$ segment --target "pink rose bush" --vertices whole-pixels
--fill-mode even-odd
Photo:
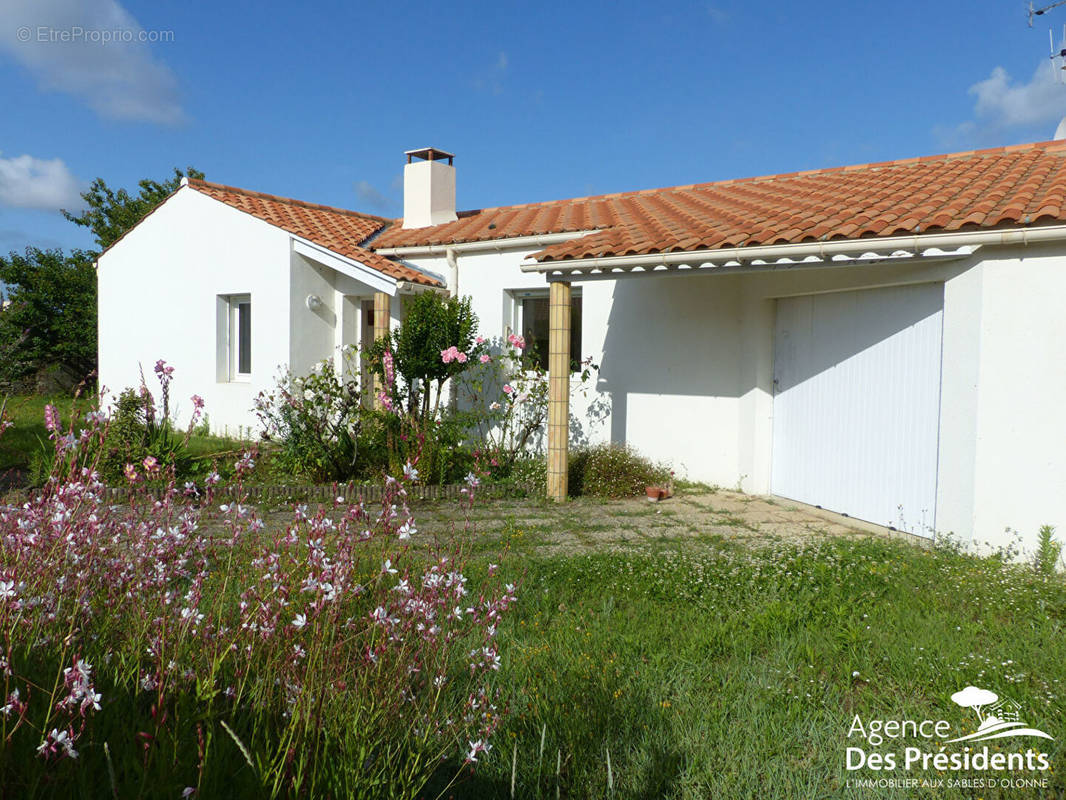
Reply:
[[[459,386],[462,406],[467,409],[472,421],[472,439],[478,443],[475,453],[482,474],[486,476],[495,474],[506,476],[519,458],[535,453],[542,446],[547,415],[549,375],[529,349],[524,337],[510,333],[493,346],[491,351],[481,355],[476,369],[464,374]],[[592,374],[597,368],[590,359],[585,359],[571,381],[575,391],[581,393],[587,392]],[[455,358],[456,347],[441,352],[443,357]],[[477,344],[488,347],[489,343],[483,340]]]
[[[47,784],[52,792],[102,796],[412,796],[446,763],[456,772],[485,752],[500,721],[495,680],[505,656],[497,633],[517,594],[495,571],[475,582],[459,545],[421,535],[407,501],[407,485],[418,477],[417,459],[385,481],[380,502],[297,506],[286,521],[268,523],[241,489],[258,456],[250,449],[232,465],[237,483],[219,504],[216,472],[201,491],[170,478],[163,490],[143,489],[142,474],[167,473],[158,463],[128,464],[131,492],[126,502],[108,501],[87,444],[103,430],[91,421],[43,490],[20,504],[0,505],[0,728],[6,795],[30,796]],[[66,446],[54,408],[48,414],[57,448]],[[472,505],[479,480],[470,475],[462,503]]]

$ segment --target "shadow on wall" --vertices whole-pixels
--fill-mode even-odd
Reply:
[[[774,280],[773,276],[737,275],[662,276],[658,277],[633,277],[615,282],[597,390],[610,398],[612,442],[623,443],[638,429],[646,437],[648,421],[629,419],[629,396],[636,395],[738,399],[755,389],[771,390],[771,386],[757,386],[758,371],[744,359],[773,358],[772,352],[760,352],[760,346],[773,348],[774,309],[764,322],[771,330],[749,342],[753,328],[742,319],[745,281]],[[900,316],[844,320],[847,331],[827,329],[819,334],[815,357],[776,388],[780,392],[832,367],[940,310],[937,298],[922,294],[920,300],[907,306]],[[697,437],[702,420],[675,414],[668,404],[654,425],[689,431]],[[825,302],[847,307],[850,291],[819,296]],[[809,279],[813,290],[819,277],[812,270]],[[803,291],[804,281],[791,284],[793,291]]]
[[[628,397],[632,394],[677,396],[738,398],[753,387],[741,384],[740,282],[736,276],[674,276],[666,277],[641,277],[619,280],[614,287],[597,390],[611,397],[611,442],[625,443],[628,424]],[[671,426],[694,424],[696,420],[669,418],[662,421]]]
[[[891,314],[871,314],[869,305],[854,302],[854,292],[844,292],[791,298],[787,305],[779,305],[776,327],[776,353],[785,357],[775,368],[776,392],[783,392],[847,360],[853,356],[938,313],[942,307],[942,293],[915,290],[914,286],[875,289],[862,292],[867,297],[882,295],[888,300],[900,297],[904,302],[890,303]],[[802,331],[804,335],[795,338],[791,331]]]

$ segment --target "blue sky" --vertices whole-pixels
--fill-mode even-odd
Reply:
[[[733,2],[504,3],[195,3],[171,0],[7,0],[0,10],[0,220],[0,252],[27,246],[90,246],[89,234],[63,220],[56,209],[76,203],[77,191],[97,175],[113,186],[133,186],[140,177],[165,177],[173,166],[195,165],[214,181],[392,216],[401,214],[402,150],[431,145],[457,153],[459,206],[471,208],[690,183],[1048,139],[1066,110],[1066,86],[1052,83],[1047,56],[1049,26],[1062,30],[1066,7],[1051,12],[1028,29],[1021,0],[939,2],[757,4]],[[156,33],[171,40],[149,44],[52,41],[75,28]]]

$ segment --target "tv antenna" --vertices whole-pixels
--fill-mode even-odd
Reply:
[[[1066,4],[1066,0],[1059,0],[1048,5],[1036,9],[1031,1],[1028,4],[1028,21],[1029,27],[1033,27],[1033,20],[1035,16],[1040,16],[1055,8]]]
[[[1066,25],[1063,26],[1063,38],[1058,51],[1055,47],[1052,31],[1049,29],[1050,56],[1049,57],[1052,76],[1053,81],[1060,83],[1066,83]],[[1066,4],[1066,0],[1062,1]]]

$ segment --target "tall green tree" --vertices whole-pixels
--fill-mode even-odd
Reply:
[[[46,367],[57,367],[76,381],[88,376],[96,368],[96,277],[91,254],[77,249],[68,255],[58,249],[46,250],[30,247],[22,255],[13,252],[6,258],[0,257],[0,280],[7,285],[7,303],[0,313],[0,351],[5,355],[0,361],[0,382],[8,384],[20,381]]]
[[[87,206],[81,214],[73,214],[67,211],[62,212],[68,220],[91,230],[100,249],[106,249],[151,211],[170,194],[178,188],[183,177],[203,179],[205,174],[190,166],[184,172],[175,167],[173,177],[163,182],[145,179],[138,183],[139,193],[133,196],[125,189],[112,190],[101,177],[94,180],[87,191],[81,195]]]

